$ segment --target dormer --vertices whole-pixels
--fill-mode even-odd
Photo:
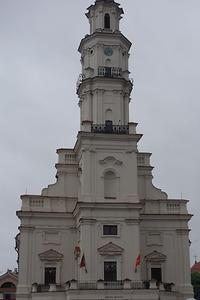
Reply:
[[[90,6],[86,15],[88,17],[90,25],[90,34],[94,33],[96,31],[103,31],[112,32],[119,31],[119,22],[122,17],[121,15],[124,13],[122,8],[120,8],[118,3],[117,3],[113,0],[96,0],[95,4]]]

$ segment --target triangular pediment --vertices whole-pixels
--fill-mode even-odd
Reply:
[[[63,254],[60,253],[52,249],[51,249],[49,250],[48,250],[40,254],[39,255],[40,259],[43,260],[52,260],[50,261],[61,260],[63,258]]]
[[[157,251],[153,251],[153,252],[145,256],[145,260],[147,261],[158,262],[165,261],[166,259],[166,255],[163,254]]]
[[[17,285],[18,277],[17,273],[11,272],[13,271],[8,270],[8,271],[0,276],[0,279],[1,285],[5,282],[11,282],[15,285]]]
[[[101,165],[102,163],[102,165],[106,164],[121,165],[122,165],[122,161],[117,160],[116,158],[112,156],[109,156],[104,159],[99,161]]]
[[[98,249],[99,253],[102,255],[121,255],[124,250],[124,249],[117,245],[111,242],[99,248]]]

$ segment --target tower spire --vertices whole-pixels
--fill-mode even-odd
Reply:
[[[79,103],[81,112],[81,131],[88,131],[88,122],[95,126],[99,124],[105,125],[109,120],[114,125],[123,125],[128,126],[129,122],[129,110],[130,94],[132,90],[132,84],[129,78],[129,70],[128,65],[131,42],[119,31],[119,23],[123,13],[123,9],[119,7],[121,5],[112,0],[96,0],[95,4],[90,6],[86,15],[88,17],[90,25],[90,35],[85,36],[81,41],[79,48],[81,55],[82,71],[81,78],[78,82],[77,89],[77,93],[80,99]]]

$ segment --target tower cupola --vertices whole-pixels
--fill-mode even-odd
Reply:
[[[77,83],[77,93],[80,100],[79,102],[81,114],[81,131],[93,130],[92,127],[88,130],[88,124],[92,124],[93,128],[97,124],[104,124],[108,121],[117,126],[123,125],[128,126],[129,120],[129,108],[130,96],[133,85],[129,77],[129,69],[128,65],[131,43],[119,30],[119,23],[124,12],[120,5],[113,0],[96,0],[94,4],[89,7],[86,15],[90,23],[90,35],[87,35],[82,39],[78,49],[81,55],[82,72]]]
[[[90,6],[86,15],[88,17],[90,25],[90,34],[94,33],[96,31],[102,31],[100,30],[106,31],[110,31],[115,32],[113,31],[119,30],[119,22],[122,17],[123,11],[123,9],[119,7],[120,5],[113,0],[96,0],[95,4]]]

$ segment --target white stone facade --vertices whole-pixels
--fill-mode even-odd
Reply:
[[[77,86],[81,116],[80,131],[73,149],[57,149],[58,157],[56,183],[45,188],[40,195],[22,195],[22,209],[16,213],[21,221],[19,241],[19,280],[16,299],[36,299],[40,300],[61,299],[75,300],[82,299],[113,299],[184,300],[193,295],[190,280],[188,222],[191,217],[187,210],[187,200],[169,199],[166,193],[152,185],[152,167],[150,163],[150,153],[142,153],[138,151],[137,144],[142,136],[135,131],[138,124],[129,122],[129,106],[132,83],[129,77],[128,61],[131,44],[119,30],[119,22],[123,11],[114,0],[97,0],[88,10],[87,16],[90,23],[90,33],[81,42],[79,48],[82,64],[82,74]],[[135,262],[140,254],[141,259],[136,269]]]

